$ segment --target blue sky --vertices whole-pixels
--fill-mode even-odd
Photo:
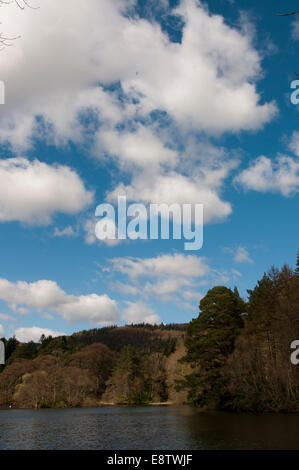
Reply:
[[[238,286],[243,297],[271,265],[294,264],[298,247],[298,225],[299,157],[298,107],[290,103],[290,85],[299,69],[299,15],[279,17],[275,14],[299,10],[297,1],[197,1],[75,0],[63,0],[32,0],[32,5],[41,8],[20,10],[15,4],[1,8],[3,33],[21,37],[1,52],[1,79],[6,85],[6,104],[0,106],[0,222],[1,263],[0,284],[0,332],[8,337],[15,333],[20,340],[38,339],[42,332],[56,334],[127,322],[187,322],[197,315],[199,300],[214,285]],[[104,202],[115,203],[118,194],[126,194],[129,203],[205,204],[204,247],[198,251],[184,251],[184,240],[125,241],[111,244],[98,241],[94,235],[96,206]]]

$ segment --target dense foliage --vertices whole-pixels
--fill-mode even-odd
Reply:
[[[153,401],[165,401],[168,396],[165,368],[165,359],[175,351],[178,339],[182,340],[184,326],[173,329],[164,326],[151,328],[147,325],[132,325],[125,327],[112,327],[80,332],[69,337],[64,336],[56,338],[41,336],[39,344],[31,342],[22,345],[14,337],[6,341],[6,364],[0,376],[0,406],[37,407],[68,407],[100,404],[101,399],[115,403],[132,404],[149,403]]]
[[[243,325],[242,315],[246,312],[246,303],[241,299],[237,290],[233,292],[229,289],[220,285],[210,290],[200,303],[200,315],[190,323],[187,329],[187,336],[185,342],[187,353],[183,360],[192,364],[193,367],[199,369],[185,377],[185,385],[189,390],[189,398],[194,404],[201,405],[205,405],[220,406],[223,396],[223,391],[225,387],[224,379],[221,370],[227,359],[233,350],[235,340]]]
[[[269,411],[299,411],[299,368],[290,362],[291,351],[290,346],[293,340],[299,339],[299,258],[297,264],[295,272],[285,265],[280,271],[273,268],[259,281],[254,289],[248,291],[248,304],[244,303],[240,298],[237,291],[233,292],[223,287],[217,287],[208,292],[207,296],[200,303],[200,316],[192,321],[187,330],[186,345],[187,353],[184,359],[192,365],[194,372],[186,376],[185,380],[181,385],[189,391],[189,400],[194,404],[204,405],[208,407],[240,411],[264,412]]]

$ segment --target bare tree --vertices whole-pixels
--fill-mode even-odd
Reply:
[[[29,4],[28,0],[0,0],[0,7],[4,5],[9,5],[14,4],[19,8],[23,10],[27,7],[32,9],[36,9],[40,7],[33,7]],[[12,46],[13,42],[14,41],[20,38],[20,36],[8,37],[1,32],[0,33],[0,51],[7,47]]]

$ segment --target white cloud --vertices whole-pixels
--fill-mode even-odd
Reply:
[[[96,224],[100,220],[94,217],[91,217],[85,221],[83,225],[83,229],[85,233],[85,243],[89,245],[92,245],[96,243],[102,244],[102,243],[108,246],[112,247],[120,243],[120,240],[117,239],[117,228],[114,221],[110,221],[108,222],[112,225],[112,229],[116,232],[115,233],[116,238],[114,239],[106,238],[108,239],[101,239],[97,238],[96,233]]]
[[[160,324],[161,320],[159,316],[155,313],[155,311],[143,302],[126,302],[127,306],[123,311],[124,318],[128,324],[136,324],[141,323],[156,324]]]
[[[211,270],[204,258],[200,258],[194,255],[188,255],[176,254],[172,255],[165,255],[154,258],[114,258],[110,260],[111,267],[105,269],[128,277],[133,285],[117,282],[112,284],[113,287],[123,293],[137,297],[150,298],[154,297],[165,302],[171,302],[182,303],[181,298],[188,300],[198,300],[200,297],[198,293],[198,286],[200,279],[205,278],[211,275]]]
[[[159,297],[166,297],[170,295],[175,294],[182,288],[182,284],[184,284],[189,285],[189,281],[184,281],[184,280],[173,277],[174,278],[165,279],[158,281],[160,282],[154,283],[147,283],[144,287],[144,291],[149,294],[153,294]]]
[[[9,50],[5,50],[2,74],[4,81],[8,84],[6,116],[1,118],[1,138],[12,140],[15,145],[29,144],[32,131],[36,130],[35,116],[39,115],[45,118],[46,123],[53,125],[58,139],[78,139],[80,128],[77,111],[90,107],[114,122],[121,118],[120,108],[108,94],[97,88],[94,82],[107,84],[119,81],[128,97],[139,96],[139,102],[135,106],[130,100],[125,113],[139,111],[144,114],[153,109],[163,109],[182,126],[210,132],[236,131],[242,129],[257,129],[270,120],[276,110],[272,103],[261,104],[254,83],[261,71],[259,55],[251,43],[251,36],[245,26],[242,31],[226,24],[220,15],[210,15],[200,2],[183,0],[176,12],[184,22],[182,43],[172,43],[157,23],[142,19],[125,17],[122,12],[129,3],[122,0],[63,0],[44,0],[38,10],[27,9],[26,14],[16,8],[6,7],[1,10],[4,32],[15,33],[23,36]],[[35,73],[37,63],[39,67],[39,74]]]
[[[246,189],[262,192],[273,192],[280,193],[284,196],[289,196],[299,191],[299,161],[287,156],[279,156],[274,161],[264,156],[261,156],[254,161],[250,167],[241,172],[239,176],[234,180]]]
[[[5,314],[0,314],[0,320],[7,321],[15,321],[15,318],[9,315]]]
[[[82,181],[75,171],[66,166],[54,165],[48,165],[37,160],[31,161],[24,158],[11,158],[9,159],[0,160],[0,221],[4,222],[9,221],[18,221],[33,224],[49,224],[53,215],[57,212],[69,214],[75,214],[87,207],[93,200],[93,193],[85,189],[84,185]]]
[[[112,269],[128,276],[132,279],[136,279],[140,277],[178,276],[186,278],[192,278],[201,277],[207,274],[210,268],[206,263],[205,259],[194,255],[173,254],[175,255],[163,255],[156,258],[112,258],[110,261],[113,267]]]
[[[103,268],[103,271],[109,273],[111,279],[110,288],[127,296],[134,297],[136,303],[140,302],[150,301],[154,298],[165,303],[174,303],[182,309],[187,309],[194,310],[203,296],[200,291],[202,287],[227,284],[232,277],[231,273],[219,271],[211,268],[205,258],[194,255],[175,254],[170,254],[162,255],[155,258],[139,258],[129,257],[121,258],[117,257],[109,260],[109,265]],[[112,279],[114,275],[117,275],[117,280]]]
[[[18,305],[11,304],[10,306],[14,313],[19,314],[23,316],[25,316],[29,313],[29,309],[28,308],[20,307],[16,306]]]
[[[184,299],[186,299],[188,301],[197,301],[199,303],[203,296],[202,294],[196,291],[184,291],[183,294]]]
[[[61,230],[60,231],[57,227],[55,228],[53,236],[56,237],[73,237],[77,235],[77,233],[73,228],[72,226],[68,226]]]
[[[95,294],[91,294],[89,295],[76,297],[74,296],[70,296],[69,301],[62,306],[61,310],[65,319],[72,322],[81,321],[87,321],[96,325],[113,325],[117,323],[119,319],[119,315],[117,303],[105,294],[100,296]],[[61,308],[58,306],[57,310]]]
[[[242,275],[238,270],[234,269],[232,269],[232,272],[234,279],[237,279],[242,277]]]
[[[0,323],[0,337],[4,337],[4,329],[2,325]]]
[[[121,283],[123,282],[115,281],[117,282],[112,282],[110,285],[113,290],[121,293],[127,296],[138,296],[139,293],[140,295],[140,288],[136,286],[130,285],[126,283]]]
[[[153,169],[158,170],[160,165],[166,164],[170,166],[174,166],[178,159],[178,154],[173,150],[165,146],[160,138],[150,129],[138,124],[137,129],[133,132],[122,132],[114,130],[100,130],[97,136],[98,140],[98,144],[97,148],[108,153],[118,159],[118,163],[121,167],[128,168],[137,166],[143,168],[147,171],[153,172]]]
[[[23,281],[19,281],[15,283],[10,282],[5,279],[0,279],[0,298],[11,305],[16,306],[21,305],[36,309],[50,309],[64,303],[66,299],[66,294],[54,281],[40,280],[34,283],[28,283]]]
[[[224,250],[227,253],[229,253],[233,255],[233,260],[237,263],[244,263],[253,264],[253,260],[251,258],[248,251],[244,246],[240,245],[233,248],[229,247],[225,247]],[[241,274],[237,271],[233,269],[232,272],[234,276],[237,276]]]
[[[234,260],[237,263],[247,263],[252,264],[253,262],[253,261],[250,257],[249,253],[246,248],[242,247],[243,246],[238,246],[235,253]]]
[[[87,220],[86,220],[83,226],[83,228],[85,232],[85,242],[89,245],[95,244],[97,240],[95,233],[96,220],[95,218],[91,218]]]
[[[43,310],[49,310],[59,314],[65,319],[71,322],[86,321],[96,325],[109,325],[117,323],[119,319],[118,307],[116,301],[109,298],[106,294],[102,295],[93,294],[82,296],[68,295],[58,286],[56,282],[47,280],[41,280],[34,283],[29,283],[21,281],[12,283],[4,279],[0,279],[0,298],[9,304],[12,309],[16,309],[20,306],[25,306],[32,309]]]
[[[218,192],[212,185],[205,181],[206,177],[188,177],[174,172],[166,175],[156,174],[144,174],[133,179],[131,185],[127,186],[120,185],[111,193],[107,196],[109,201],[115,201],[120,194],[125,194],[128,201],[141,201],[145,203],[159,204],[163,203],[168,205],[175,204],[204,204],[204,219],[205,223],[224,220],[232,211],[231,204],[220,199]]]
[[[262,106],[258,104],[259,99],[254,85],[250,84],[250,78],[256,77],[260,71],[260,60],[258,54],[251,46],[250,37],[225,24],[221,15],[209,15],[207,11],[197,2],[187,0],[182,2],[177,11],[182,17],[185,23],[181,45],[169,45],[158,53],[157,44],[151,55],[153,59],[159,61],[158,66],[149,71],[151,60],[149,60],[147,74],[135,80],[135,84],[156,106],[166,110],[177,122],[186,127],[204,130],[208,132],[219,132],[242,129],[256,129],[273,116],[275,110],[272,104]]]
[[[15,335],[17,340],[23,343],[26,343],[32,341],[38,343],[42,335],[45,335],[46,337],[50,336],[54,337],[65,336],[66,334],[61,332],[53,331],[49,329],[45,328],[41,328],[33,326],[34,327],[26,328],[19,328],[15,330],[14,335]]]
[[[294,131],[292,134],[291,140],[289,144],[289,147],[292,152],[298,157],[299,157],[299,133],[298,131]]]
[[[206,161],[196,165],[175,141],[186,142],[186,136],[211,135],[232,131],[259,129],[277,113],[275,103],[262,103],[255,85],[261,76],[261,58],[252,43],[252,31],[244,20],[241,30],[226,24],[222,16],[209,14],[203,3],[192,0],[183,0],[174,13],[180,16],[183,26],[181,43],[173,43],[152,17],[151,21],[122,14],[126,8],[136,3],[125,0],[63,0],[44,0],[38,10],[27,9],[26,14],[13,7],[1,9],[4,33],[14,31],[22,36],[11,49],[3,51],[1,77],[7,85],[6,112],[0,118],[0,142],[9,141],[15,151],[33,146],[32,136],[37,136],[57,145],[64,145],[71,141],[83,144],[86,130],[86,120],[82,119],[82,113],[92,112],[94,118],[88,128],[89,141],[94,138],[93,151],[100,159],[114,158],[121,171],[128,171],[131,179],[125,188],[119,185],[113,195],[123,188],[133,201],[143,200],[147,202],[199,202],[205,205],[206,223],[224,220],[231,212],[231,205],[221,199],[221,188],[232,167],[227,162],[222,165],[222,173]],[[170,122],[165,126],[159,126],[159,120],[153,123],[151,111],[159,111]],[[113,91],[108,86],[120,83],[119,90]],[[86,238],[88,243],[95,242],[90,232]],[[197,168],[202,168],[202,174],[198,174]],[[189,174],[184,171],[189,166]]]

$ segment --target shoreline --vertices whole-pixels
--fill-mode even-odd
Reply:
[[[32,407],[33,408],[10,406],[0,407],[0,411],[21,410],[55,410],[78,409],[87,409],[91,408],[112,407],[136,407],[159,406],[192,406],[186,403],[162,402],[158,402],[139,404],[120,403],[110,402],[100,402],[92,405],[85,405],[87,406],[82,405],[77,407],[42,407],[38,408]]]
[[[110,402],[100,402],[102,403],[91,405],[86,406],[70,407],[48,407],[40,408],[4,407],[0,407],[0,411],[39,411],[66,410],[95,409],[108,407],[131,408],[157,407],[161,407],[186,408],[193,409],[197,413],[211,414],[215,413],[219,414],[227,414],[236,416],[241,415],[261,416],[270,415],[294,415],[299,414],[299,410],[297,411],[281,412],[277,411],[269,412],[271,411],[264,412],[242,411],[216,410],[199,408],[187,403],[161,402],[156,402],[145,404],[122,404]]]

